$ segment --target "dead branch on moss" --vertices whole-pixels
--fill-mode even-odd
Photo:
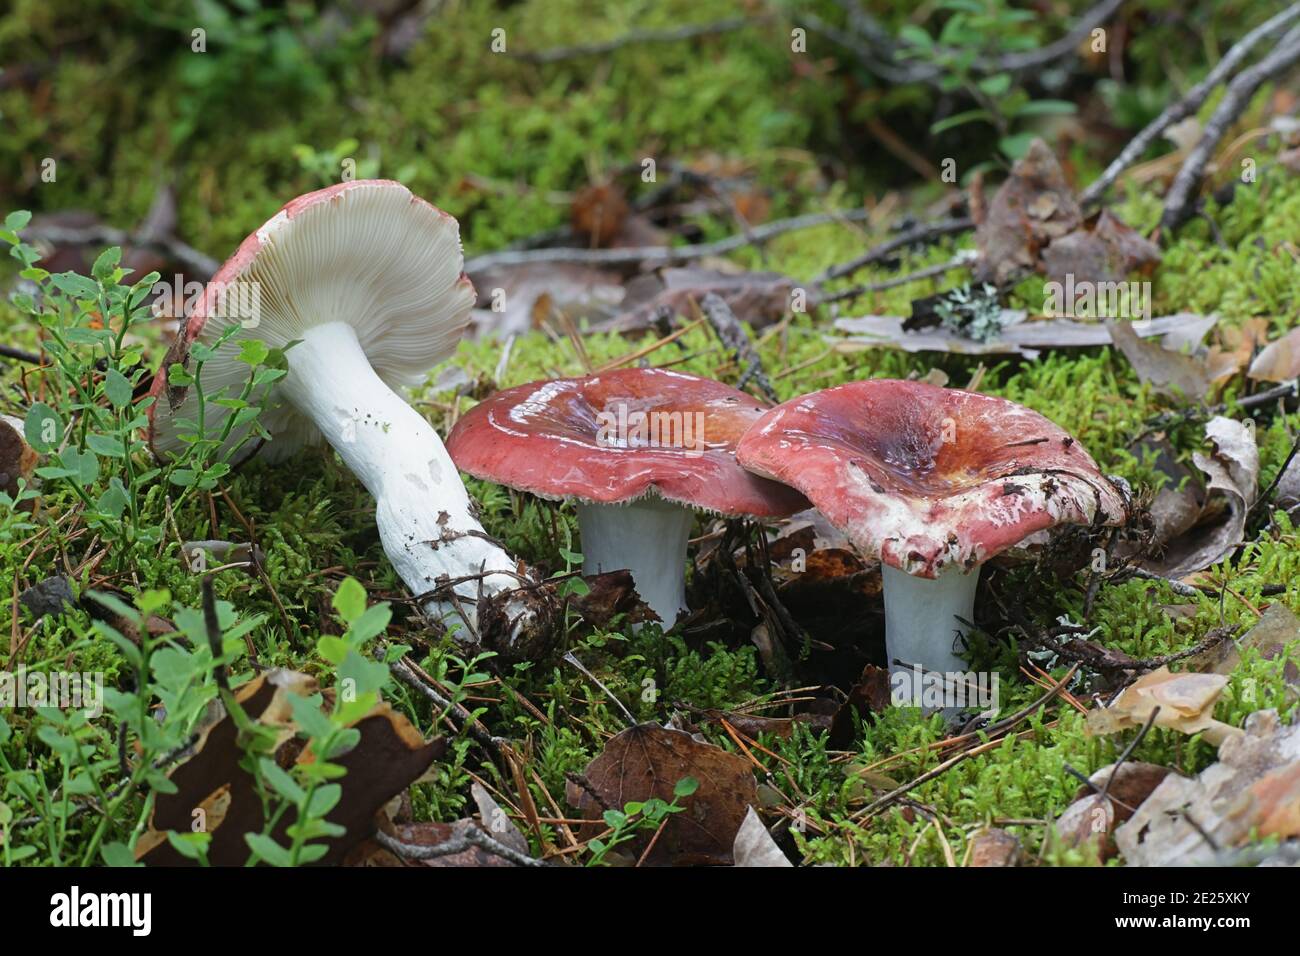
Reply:
[[[827,213],[812,213],[774,221],[751,228],[747,232],[711,242],[673,247],[666,246],[596,249],[570,247],[504,251],[484,254],[465,260],[464,271],[472,273],[495,267],[524,265],[534,263],[576,263],[596,265],[627,265],[641,263],[663,265],[724,255],[745,247],[759,244],[788,232],[837,223],[862,221],[869,215],[866,209],[848,209]]]
[[[1300,27],[1293,27],[1277,44],[1273,51],[1253,66],[1239,73],[1228,85],[1223,98],[1205,126],[1200,139],[1190,152],[1166,195],[1165,207],[1160,224],[1163,229],[1175,229],[1190,217],[1194,209],[1197,189],[1214,149],[1246,107],[1249,101],[1262,84],[1278,76],[1300,61]]]
[[[1127,168],[1133,165],[1158,138],[1170,127],[1195,113],[1218,85],[1238,67],[1261,40],[1275,34],[1293,20],[1300,16],[1300,3],[1294,3],[1290,7],[1261,24],[1241,38],[1223,57],[1201,82],[1195,85],[1179,100],[1165,108],[1160,115],[1136,135],[1107,167],[1100,177],[1084,190],[1079,199],[1084,206],[1097,202]]]

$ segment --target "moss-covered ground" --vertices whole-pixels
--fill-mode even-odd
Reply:
[[[352,138],[365,174],[396,177],[459,217],[468,251],[483,252],[564,223],[567,191],[652,155],[679,161],[724,157],[744,168],[772,198],[772,216],[846,207],[910,179],[879,154],[857,166],[845,162],[865,141],[856,119],[920,95],[882,89],[852,100],[840,69],[823,56],[795,70],[776,24],[700,43],[661,44],[543,67],[486,52],[490,30],[502,25],[517,48],[537,49],[653,26],[727,15],[729,3],[603,4],[597,37],[584,28],[591,6],[574,0],[509,6],[455,4],[397,66],[364,54],[375,28],[353,25],[328,55],[277,46],[260,33],[236,27],[205,61],[151,55],[188,41],[187,4],[93,3],[102,33],[79,33],[86,4],[20,0],[0,20],[0,50],[72,50],[36,63],[37,85],[1,87],[0,207],[90,208],[117,225],[139,221],[164,178],[177,187],[180,236],[220,258],[289,197],[336,177],[335,143]],[[287,466],[248,465],[174,510],[161,483],[144,491],[140,522],[165,529],[160,544],[115,546],[93,572],[81,565],[94,536],[78,526],[73,491],[47,487],[37,517],[0,513],[0,644],[23,648],[7,665],[127,673],[120,650],[91,634],[84,610],[35,621],[10,596],[52,574],[74,570],[74,589],[107,582],[129,594],[163,588],[180,607],[199,606],[200,582],[180,553],[180,540],[246,539],[250,523],[265,554],[265,581],[234,569],[214,575],[218,596],[257,624],[250,637],[259,662],[326,674],[314,638],[333,626],[328,603],[344,576],[360,579],[374,601],[396,601],[394,634],[430,674],[462,689],[492,733],[517,740],[536,805],[562,808],[566,774],[579,771],[625,723],[603,693],[565,663],[543,662],[499,673],[461,661],[450,642],[422,638],[379,544],[368,494],[331,454],[318,450]],[[807,863],[944,865],[946,843],[959,861],[974,829],[998,821],[1019,835],[1031,857],[1053,864],[1085,863],[1083,854],[1056,846],[1049,826],[1079,787],[1066,764],[1086,774],[1112,761],[1127,739],[1086,737],[1083,714],[1059,701],[998,747],[962,763],[908,795],[927,812],[891,810],[864,823],[853,817],[873,796],[860,770],[905,782],[935,765],[943,720],[896,708],[860,726],[848,750],[831,751],[825,736],[797,726],[790,739],[764,735],[752,749],[771,814],[799,822],[793,839]],[[1155,314],[1217,311],[1226,330],[1258,316],[1282,333],[1300,308],[1294,225],[1300,218],[1300,180],[1265,162],[1255,183],[1179,232],[1151,277]],[[1164,585],[1138,580],[1102,588],[1090,615],[1096,641],[1142,658],[1189,648],[1222,623],[1249,625],[1274,600],[1300,613],[1300,540],[1281,514],[1231,561],[1208,572],[1225,596],[1178,597]],[[1126,448],[1169,404],[1140,383],[1124,357],[1109,349],[1049,351],[1036,360],[984,360],[978,388],[1034,408],[1077,436],[1106,471],[1149,489],[1157,475]],[[575,625],[570,637],[581,660],[643,720],[667,720],[675,703],[722,710],[750,704],[778,689],[748,641],[701,642],[654,628],[594,633]],[[779,334],[755,336],[782,399],[845,381],[944,371],[953,385],[967,385],[982,364],[972,357],[829,349],[827,311],[792,316]],[[523,559],[551,573],[566,570],[561,550],[579,547],[573,513],[471,479],[487,528]],[[887,235],[888,221],[865,228],[835,225],[793,233],[730,258],[805,281]],[[464,342],[452,362],[473,380],[501,387],[584,370],[570,342],[538,331],[518,338],[499,381],[500,342]],[[450,820],[468,813],[470,773],[486,777],[510,812],[520,809],[515,788],[467,737],[457,740],[435,779],[415,787],[416,818]],[[1246,654],[1216,713],[1231,724],[1264,707],[1296,712],[1278,661]],[[1087,577],[1018,571],[1039,624],[1082,617]],[[56,793],[60,766],[21,711],[7,715],[6,763],[35,770]],[[99,822],[90,814],[70,821],[56,846],[42,827],[13,831],[12,842],[37,848],[27,862],[76,861]],[[1209,744],[1157,728],[1133,756],[1195,773],[1215,758]],[[710,334],[697,328],[649,360],[735,381]],[[1004,715],[1041,697],[1005,638],[979,652],[999,669]],[[1258,411],[1263,483],[1283,464],[1300,416]],[[907,314],[911,300],[946,287],[926,279],[845,304],[844,314]],[[436,390],[437,369],[412,399],[442,434],[474,398]],[[654,337],[588,335],[584,349],[597,366],[655,341]],[[1159,219],[1159,197],[1134,187],[1113,208],[1143,232]],[[32,348],[38,332],[11,304],[0,303],[4,344]],[[425,733],[436,732],[429,704],[397,684],[388,693]],[[4,411],[14,411],[27,393],[21,364],[3,366]],[[1196,418],[1169,430],[1183,458],[1202,445]],[[953,242],[903,256],[903,272],[950,258]],[[1072,154],[1081,182],[1096,172],[1106,155],[1080,144]],[[43,812],[11,789],[0,794],[16,819]],[[1206,46],[1234,13],[1229,3],[1208,20]],[[704,239],[731,233],[731,222],[702,216]],[[57,183],[39,183],[39,159],[59,159]],[[703,730],[719,747],[738,749],[727,734],[706,723]],[[881,266],[854,277],[865,282],[898,274]],[[1160,606],[1191,603],[1194,612],[1175,618]],[[1133,89],[1160,88],[1154,66]],[[1041,307],[1027,282],[1019,305]],[[911,195],[913,212],[938,192]],[[646,677],[659,689],[654,701],[643,698]]]

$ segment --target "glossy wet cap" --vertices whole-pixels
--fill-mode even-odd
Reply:
[[[401,183],[385,180],[352,180],[297,197],[247,238],[207,284],[202,296],[188,315],[153,384],[149,439],[155,454],[163,458],[183,447],[181,419],[197,419],[191,389],[169,386],[166,373],[173,362],[193,368],[189,353],[196,342],[211,346],[235,325],[233,336],[203,366],[202,383],[207,400],[205,427],[219,432],[227,410],[211,401],[218,396],[236,397],[251,371],[239,358],[242,340],[257,339],[274,348],[289,345],[307,328],[334,321],[350,324],[377,375],[391,387],[416,384],[430,368],[454,352],[475,301],[474,289],[464,274],[457,220],[416,196]],[[261,454],[275,461],[321,439],[314,425],[288,405],[273,402],[259,420],[275,438]],[[231,443],[240,440],[242,428],[231,435]]]
[[[794,399],[766,412],[743,437],[737,449],[738,462],[753,472],[799,489],[863,553],[915,576],[934,577],[950,565],[971,569],[1037,531],[1065,523],[1117,525],[1127,516],[1125,496],[1101,474],[1092,457],[1068,433],[1036,412],[1004,399],[912,381],[872,380],[847,384]]]
[[[599,373],[582,378],[541,381],[504,390],[485,399],[458,422],[448,439],[447,448],[458,467],[469,474],[553,500],[570,498],[586,503],[622,503],[657,494],[667,500],[726,515],[783,516],[809,507],[802,495],[788,487],[750,474],[736,463],[735,447],[745,431],[767,408],[751,396],[716,381],[669,370],[632,368]]]

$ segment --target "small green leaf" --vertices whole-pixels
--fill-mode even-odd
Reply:
[[[290,853],[267,835],[248,833],[245,837],[245,841],[256,856],[260,859],[274,866],[286,867],[291,865]]]
[[[123,408],[130,404],[134,390],[129,380],[117,369],[109,368],[105,375],[104,388],[105,394],[112,405],[116,408]]]
[[[101,850],[101,856],[107,866],[117,868],[134,868],[144,865],[136,862],[134,855],[129,847],[121,842],[115,841],[102,845]],[[207,834],[199,834],[199,836],[207,837]]]
[[[23,229],[30,221],[32,214],[26,210],[17,210],[10,213],[4,220],[5,228],[13,232],[17,232]]]
[[[350,625],[359,619],[366,609],[367,596],[364,587],[353,578],[347,577],[340,585],[332,601],[333,608],[346,623]]]
[[[47,452],[57,445],[62,435],[63,427],[59,417],[51,407],[41,402],[35,402],[29,409],[24,422],[24,431],[27,442],[38,452]]]
[[[1006,73],[998,73],[984,78],[977,84],[980,90],[991,97],[1000,97],[1008,91],[1011,85],[1011,75]]]
[[[699,782],[696,778],[687,776],[678,781],[674,788],[674,797],[684,797],[689,796],[696,792],[699,786]]]
[[[114,246],[106,249],[96,258],[91,271],[94,277],[102,281],[108,281],[112,273],[116,269],[121,258],[121,247]]]

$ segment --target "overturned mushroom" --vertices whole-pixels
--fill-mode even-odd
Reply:
[[[241,327],[202,367],[204,427],[219,434],[229,412],[213,400],[238,394],[250,371],[238,358],[242,339],[259,339],[272,347],[287,347],[287,376],[272,385],[271,402],[261,421],[274,439],[254,451],[277,462],[324,438],[376,499],[376,520],[385,553],[404,582],[417,596],[433,593],[424,610],[453,626],[457,615],[474,631],[478,598],[500,595],[510,632],[501,636],[506,646],[534,640],[545,624],[536,592],[519,589],[517,563],[489,538],[471,513],[468,495],[437,433],[394,389],[419,382],[430,367],[453,353],[476,296],[463,272],[457,222],[394,181],[356,180],[297,197],[247,239],[211,280],[152,387],[150,442],[159,458],[181,449],[184,435],[198,432],[196,390],[168,386],[170,363],[188,364],[190,348],[197,341],[212,347],[233,324]],[[238,421],[228,440],[231,448],[246,436],[248,426]]]
[[[537,382],[511,388],[491,396],[460,419],[447,441],[455,463],[467,473],[551,500],[574,500],[580,524],[585,574],[629,568],[639,594],[669,629],[685,604],[684,570],[693,509],[731,516],[781,517],[808,507],[802,496],[788,487],[753,476],[737,465],[734,452],[739,437],[762,413],[765,406],[744,393],[716,381],[667,370],[634,368],[600,373],[583,378]]]
[[[962,671],[955,647],[971,623],[980,565],[1035,532],[1065,523],[1117,525],[1126,515],[1125,495],[1101,474],[1092,458],[1070,435],[1038,413],[1003,399],[911,381],[874,380],[851,383],[794,399],[767,412],[743,437],[736,452],[740,463],[757,474],[797,487],[864,554],[882,560],[887,648],[896,700],[918,702],[921,693],[912,669],[945,673]]]

